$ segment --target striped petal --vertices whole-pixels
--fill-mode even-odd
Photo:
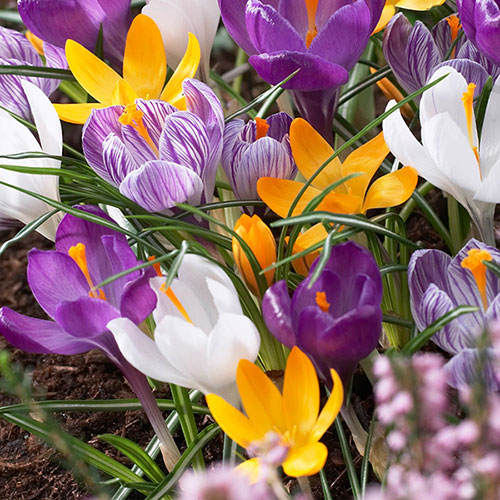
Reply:
[[[132,172],[138,168],[138,164],[134,160],[121,139],[114,134],[110,134],[103,143],[103,161],[107,176],[105,178],[118,187],[124,179]]]

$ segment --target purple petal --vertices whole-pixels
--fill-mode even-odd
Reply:
[[[476,32],[474,11],[476,2],[475,0],[457,0],[457,7],[463,29],[467,37],[472,43],[476,45],[475,40]]]
[[[34,296],[40,305],[50,317],[54,318],[57,307],[61,302],[75,300],[82,296],[87,296],[90,288],[81,270],[72,258],[67,254],[56,251],[42,251],[34,249],[29,253],[27,273],[28,282]]]
[[[88,351],[93,348],[84,340],[76,339],[60,328],[55,322],[28,317],[17,313],[5,307],[0,310],[0,332],[11,345],[26,352],[41,354],[61,354],[68,355],[77,354]]]
[[[222,160],[222,165],[228,176],[230,176],[231,166],[233,162],[233,149],[237,140],[238,140],[242,130],[245,125],[244,121],[240,119],[235,119],[226,124],[224,130],[223,139],[223,148],[221,162]]]
[[[481,65],[487,72],[490,75],[495,79],[500,75],[500,66],[496,65],[489,59],[479,52],[477,48],[469,41],[466,41],[462,46],[457,52],[457,59],[464,59],[472,61],[477,63]]]
[[[89,118],[83,128],[82,137],[83,152],[90,166],[103,178],[111,182],[112,180],[104,163],[103,152],[103,145],[107,137],[112,133],[121,138],[121,125],[118,120],[123,113],[125,107],[121,106],[112,106],[102,109],[93,110]]]
[[[42,64],[40,57],[34,48],[24,35],[16,31],[0,26],[0,58],[18,60],[20,65],[21,64],[36,66],[41,66]]]
[[[153,312],[157,304],[157,296],[151,287],[149,283],[152,276],[151,268],[143,271],[140,277],[126,284],[122,292],[120,307],[121,316],[128,318],[135,323],[139,325],[143,321]]]
[[[332,63],[338,64],[349,70],[353,67],[363,52],[367,44],[372,31],[371,26],[371,13],[366,3],[361,0],[357,0],[352,4],[344,6],[336,12],[330,19],[327,24],[318,34],[312,42],[309,49],[311,53],[323,58]],[[345,42],[349,39],[349,43]]]
[[[0,105],[19,116],[30,121],[32,119],[30,107],[22,86],[22,81],[27,78],[16,75],[0,75]],[[10,65],[12,62],[0,58],[0,65]]]
[[[114,134],[110,134],[105,140],[103,144],[103,161],[107,174],[105,178],[108,181],[118,187],[128,174],[138,168],[138,165],[132,157],[129,151],[125,146],[122,140]]]
[[[475,44],[483,54],[492,60],[496,65],[500,64],[500,9],[495,0],[483,0],[475,5],[474,11],[475,37]],[[471,38],[467,32],[468,22],[464,26],[464,30],[470,40]]]
[[[265,293],[262,304],[262,311],[264,320],[270,332],[275,338],[286,346],[290,348],[296,345],[296,338],[291,317],[291,301],[286,282],[282,280],[271,286]]]
[[[160,160],[147,163],[130,174],[123,182],[120,187],[120,192],[150,212],[159,212],[174,207],[177,202],[187,202],[193,205],[200,203],[203,186],[202,180],[193,170],[172,162]]]
[[[443,66],[452,67],[462,74],[462,75],[468,83],[474,83],[476,86],[474,94],[477,98],[481,93],[484,85],[489,76],[488,72],[479,64],[467,59],[451,59],[440,64],[435,67],[436,70]]]
[[[287,20],[303,40],[305,41],[308,29],[308,17],[306,5],[306,2],[302,1],[296,2],[298,1],[289,2],[291,1],[281,1],[279,4],[279,12],[283,18],[287,19]],[[328,3],[320,1],[318,4],[318,11],[320,4],[324,5]],[[316,20],[318,19],[318,13],[317,11]]]
[[[120,317],[120,312],[106,301],[100,299],[88,297],[83,297],[71,302],[64,302],[57,307],[55,318],[57,323],[66,331],[73,336],[81,338],[89,338],[99,336],[107,331],[107,323],[113,319]]]
[[[307,48],[304,39],[297,32],[287,19],[280,15],[272,6],[264,4],[258,0],[248,0],[245,13],[246,26],[250,40],[258,53],[269,53],[287,50],[289,51],[306,52]]]
[[[247,0],[218,0],[224,25],[229,33],[236,43],[238,45],[249,55],[256,53],[256,51],[248,35],[245,20],[245,9]]]
[[[313,91],[340,87],[348,81],[348,73],[346,69],[339,65],[330,62],[316,55],[310,53],[294,52],[284,50],[273,54],[264,54],[251,56],[249,61],[263,79],[269,83],[275,85],[279,83],[293,73],[298,69],[301,69],[296,75],[283,85],[283,88],[305,91]]]
[[[266,118],[267,123],[269,127],[267,134],[267,136],[272,138],[278,141],[282,141],[285,135],[289,134],[290,127],[293,120],[291,116],[284,112],[280,112],[272,115]]]
[[[68,61],[67,61],[64,48],[58,47],[49,43],[44,42],[43,47],[44,53],[46,60],[46,66],[53,68],[68,69]]]
[[[440,21],[431,29],[431,33],[434,40],[439,51],[440,55],[440,60],[444,59],[447,53],[450,48],[452,42],[451,35],[451,29],[446,17]]]

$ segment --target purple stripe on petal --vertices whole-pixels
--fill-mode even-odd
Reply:
[[[28,317],[17,313],[5,307],[0,310],[0,334],[13,346],[26,352],[41,354],[50,354],[55,353],[67,355],[77,354],[88,351],[92,348],[84,339],[76,339],[60,328],[55,322]]]
[[[103,144],[103,161],[106,172],[106,176],[102,176],[108,181],[118,187],[129,173],[138,168],[138,164],[134,160],[128,149],[125,146],[121,139],[114,134],[110,134],[105,140]]]
[[[240,119],[235,119],[226,124],[224,130],[224,135],[222,157],[221,159],[223,167],[229,178],[231,175],[230,173],[232,164],[233,150],[236,142],[240,135],[242,130],[245,125],[244,121]]]
[[[170,162],[159,160],[147,163],[129,175],[120,186],[120,192],[150,212],[160,212],[173,207],[179,202],[187,202],[194,205],[199,204],[203,189],[202,179],[192,170],[183,166]]]
[[[30,107],[22,86],[22,81],[27,78],[16,75],[0,75],[0,105],[19,116],[30,121],[32,120]],[[0,64],[4,65],[9,64],[6,60],[0,59]]]
[[[280,112],[272,115],[266,118],[267,123],[269,127],[267,134],[267,136],[277,140],[278,141],[282,141],[285,135],[289,134],[290,127],[293,120],[291,116],[284,112]]]
[[[444,59],[450,47],[452,42],[451,37],[451,29],[449,24],[446,18],[440,21],[431,29],[431,33],[434,40],[439,51],[440,55],[440,60]]]
[[[14,59],[19,61],[19,64],[38,66],[42,66],[41,58],[26,37],[17,31],[0,26],[0,57],[6,59]]]
[[[465,59],[451,59],[440,64],[435,67],[436,72],[442,66],[452,67],[458,71],[465,79],[469,83],[474,83],[476,86],[474,93],[475,97],[478,97],[481,93],[484,85],[489,76],[488,72],[478,63]]]
[[[143,121],[147,131],[156,146],[158,146],[166,117],[178,111],[175,107],[165,101],[157,100],[151,100],[137,99],[136,102],[137,109],[143,112]]]

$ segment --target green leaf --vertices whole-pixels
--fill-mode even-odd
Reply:
[[[346,467],[347,473],[352,490],[354,499],[361,499],[361,491],[356,471],[350,450],[348,441],[343,428],[341,418],[339,414],[335,420],[335,426],[339,440],[344,461]]]
[[[187,469],[197,453],[201,451],[208,443],[212,439],[220,432],[220,427],[216,424],[211,424],[200,432],[193,441],[187,448],[174,468],[157,487],[154,492],[147,497],[146,500],[162,500],[164,496],[168,494],[175,486],[186,469]]]
[[[162,481],[165,476],[161,469],[149,455],[138,445],[129,439],[111,434],[104,434],[97,437],[106,442],[114,447],[134,462],[153,482],[158,483]]]
[[[35,77],[66,80],[75,80],[72,74],[69,70],[40,66],[40,67],[28,65],[0,65],[0,75],[16,75],[28,77]]]
[[[406,344],[403,349],[402,352],[407,355],[412,355],[423,347],[431,337],[450,322],[464,314],[476,312],[480,309],[475,306],[459,306],[441,317],[420,333]]]

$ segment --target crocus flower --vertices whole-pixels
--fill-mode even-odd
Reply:
[[[214,392],[234,401],[238,395],[235,387],[236,369],[239,359],[255,360],[259,352],[260,338],[257,329],[249,318],[243,315],[237,292],[228,276],[216,265],[201,256],[189,254],[183,258],[177,277],[168,289],[165,288],[165,278],[160,276],[151,280],[152,288],[157,296],[158,304],[153,314],[156,325],[153,339],[148,336],[129,318],[117,318],[108,324],[125,358],[141,372],[154,379],[196,389],[206,394]]]
[[[279,2],[268,0],[219,0],[222,18],[229,33],[240,47],[251,56],[249,61],[264,80],[272,84],[277,84],[299,69],[298,73],[283,86],[291,89],[300,112],[326,138],[330,141],[332,119],[338,98],[339,87],[348,81],[348,72],[356,63],[363,52],[378,21],[384,5],[384,0],[357,0],[351,3],[343,2],[339,3],[326,0],[297,0],[293,2]]]
[[[432,337],[432,341],[453,356],[447,365],[451,378],[451,384],[455,387],[462,387],[472,382],[478,357],[477,342],[488,324],[500,318],[500,281],[482,262],[486,260],[500,263],[500,251],[472,238],[458,253],[454,258],[438,250],[418,250],[412,254],[408,269],[408,282],[410,291],[412,315],[419,330],[423,330],[446,313],[461,305],[471,305],[480,308],[477,312],[463,315],[450,322]],[[487,380],[491,389],[498,390],[496,377],[490,376]]]
[[[376,346],[382,330],[382,312],[380,307],[382,296],[382,282],[380,272],[372,255],[367,249],[353,242],[347,242],[333,247],[328,263],[314,284],[310,288],[310,277],[318,262],[314,262],[308,277],[300,283],[291,299],[284,279],[269,288],[263,299],[263,317],[271,333],[281,342],[290,348],[296,345],[311,357],[317,368],[320,376],[326,383],[329,379],[330,368],[334,368],[347,384],[358,362],[369,354]]]
[[[486,0],[482,1],[472,0],[457,0],[457,6],[464,31],[468,38],[478,49],[483,54],[496,64],[500,66],[500,7],[495,0]]]
[[[481,138],[479,140],[473,106],[474,84],[468,84],[464,77],[451,67],[442,67],[432,76],[433,80],[448,74],[441,82],[423,93],[420,106],[420,116],[422,144],[414,137],[398,111],[391,114],[383,123],[384,137],[392,153],[402,164],[414,167],[420,175],[435,186],[451,195],[468,211],[484,242],[494,245],[493,220],[495,205],[500,199],[500,131],[498,125],[498,116],[500,112],[500,81],[495,83],[488,102],[482,128]],[[391,101],[388,108],[395,104]]]
[[[126,106],[118,105],[99,110],[94,110],[83,131],[83,149],[88,162],[99,175],[120,189],[122,193],[147,210],[170,213],[177,202],[187,202],[193,205],[212,201],[216,172],[221,157],[224,120],[220,102],[208,86],[196,80],[187,79],[181,84],[188,111],[180,111],[164,101],[138,99],[132,104]]]
[[[325,464],[328,452],[326,446],[319,441],[334,421],[343,403],[343,384],[334,369],[328,373],[333,381],[333,390],[320,414],[319,382],[313,365],[305,354],[295,347],[290,354],[287,363],[284,378],[283,393],[281,394],[272,381],[255,365],[243,359],[238,365],[237,383],[246,416],[216,394],[209,394],[206,399],[211,412],[214,418],[228,436],[242,447],[249,448],[255,441],[262,441],[270,432],[278,434],[284,444],[290,448],[282,464],[285,474],[294,477],[313,475],[320,471]],[[259,458],[254,458],[239,466],[249,471],[259,466]]]
[[[152,312],[156,304],[156,296],[149,286],[150,270],[134,271],[98,289],[97,285],[111,276],[136,266],[138,262],[124,235],[113,230],[71,215],[67,215],[62,219],[56,234],[56,251],[40,251],[34,248],[28,255],[28,282],[34,296],[51,320],[37,319],[21,315],[6,307],[0,308],[0,332],[11,345],[27,352],[72,355],[99,348],[119,367],[139,398],[164,448],[167,467],[172,468],[179,456],[177,449],[165,425],[160,411],[155,402],[146,378],[126,361],[106,325],[112,318],[125,317],[138,325]],[[112,221],[101,209],[90,206],[76,207],[87,213]]]
[[[233,120],[226,124],[224,132],[224,144],[222,160],[222,165],[230,182],[235,196],[241,200],[250,200],[258,198],[257,191],[257,180],[261,177],[273,177],[287,179],[293,179],[297,173],[290,146],[289,131],[292,119],[288,114],[282,112],[270,116],[266,119],[258,118],[245,124],[243,120]],[[253,214],[254,207],[249,207],[245,209]]]
[[[6,111],[0,109],[0,155],[14,155],[28,152],[45,153],[49,155],[62,156],[62,134],[61,125],[53,106],[42,90],[30,82],[20,80],[19,84],[28,103],[29,109],[34,118],[40,143],[36,139],[31,130],[14,118]],[[0,215],[4,218],[17,220],[26,224],[33,221],[54,208],[44,202],[6,185],[0,185]],[[55,176],[29,174],[0,169],[0,181],[15,186],[43,195],[54,200],[59,200],[59,193],[58,189],[59,177]],[[30,158],[21,160],[2,158],[0,163],[4,165],[23,166],[42,168],[60,168],[60,161],[49,158]],[[55,215],[38,227],[40,233],[49,239],[54,240],[60,217]]]
[[[323,224],[319,223],[312,226],[305,231],[299,234],[294,243],[292,250],[292,256],[306,250],[315,244],[326,239],[328,234]],[[307,276],[312,265],[319,255],[321,249],[310,252],[303,257],[297,258],[292,261],[293,268],[299,275]],[[285,242],[289,242],[288,236]]]
[[[276,262],[276,241],[269,227],[263,222],[259,216],[255,215],[250,217],[244,213],[236,223],[234,230],[245,242],[253,253],[261,268],[265,269]],[[260,294],[255,275],[253,271],[250,263],[245,253],[237,239],[233,236],[232,243],[233,255],[238,268],[246,283],[252,292],[259,297]],[[272,269],[264,274],[268,287],[273,282],[275,271]]]
[[[369,188],[369,183],[389,151],[384,141],[384,136],[380,134],[354,151],[343,162],[337,157],[330,162],[314,180],[301,197],[291,215],[300,215],[309,202],[332,184],[351,174],[358,173],[363,174],[345,182],[326,195],[316,209],[339,213],[364,213],[369,209],[392,207],[404,202],[411,196],[416,185],[418,177],[414,169],[404,168],[378,178]],[[324,138],[305,120],[299,118],[293,121],[290,130],[290,141],[293,155],[300,173],[308,180],[335,152]],[[259,196],[272,210],[282,217],[287,217],[292,203],[303,187],[303,182],[267,177],[258,179],[257,188]]]
[[[172,66],[177,66],[180,62],[188,45],[188,33],[194,34],[200,43],[201,53],[201,63],[202,79],[207,82],[210,72],[210,55],[220,19],[220,11],[217,0],[185,0],[181,2],[174,0],[146,0],[146,6],[142,9],[142,13],[152,18],[158,26],[161,32],[168,60]]]
[[[29,81],[38,87],[49,97],[59,86],[60,80],[34,77],[28,77],[12,74],[2,74],[0,78],[0,105],[27,120],[31,120],[30,106],[22,85],[22,81]],[[0,26],[0,64],[12,66],[22,65],[43,66],[42,59],[35,48],[26,37],[17,31]],[[65,64],[60,50],[46,42],[43,46],[47,66],[64,68]]]
[[[413,25],[401,12],[391,20],[384,33],[383,46],[384,55],[399,82],[405,90],[411,93],[426,85],[435,71],[442,66],[449,66],[454,68],[462,74],[468,82],[476,83],[476,96],[480,93],[485,82],[490,75],[496,78],[500,72],[500,68],[488,61],[462,36],[457,43],[451,54],[452,59],[445,61],[447,55],[460,30],[460,25],[457,16],[450,16],[442,20],[430,31],[420,20]]]
[[[123,77],[82,45],[70,39],[66,43],[66,55],[70,69],[76,79],[82,86],[97,102],[80,104],[55,104],[57,111],[63,121],[80,124],[85,123],[93,109],[100,109],[113,105],[129,105],[134,103],[137,98],[148,99],[160,99],[171,103],[180,109],[184,107],[184,100],[182,96],[182,83],[184,79],[193,77],[196,73],[200,58],[200,48],[195,36],[191,34],[185,55],[166,85],[167,63],[161,34],[155,22],[147,16],[140,14],[135,18],[128,32],[123,60]]]
[[[102,25],[104,55],[113,61],[118,62],[122,60],[126,34],[131,21],[130,8],[130,0],[18,0],[18,8],[23,21],[30,31],[43,40],[63,49],[68,38],[74,40],[93,52],[96,48],[99,34]]]

